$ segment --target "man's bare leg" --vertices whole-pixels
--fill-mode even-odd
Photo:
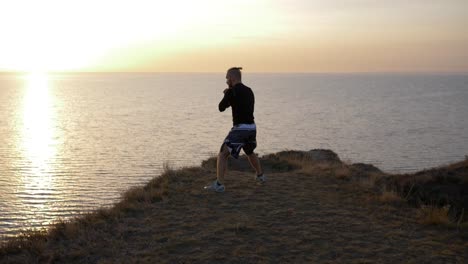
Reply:
[[[253,168],[255,169],[257,176],[262,175],[263,173],[260,162],[256,154],[255,153],[251,153],[253,154],[247,155],[247,156],[250,163],[252,167]]]
[[[226,173],[227,169],[227,162],[229,155],[229,151],[225,144],[223,146],[220,152],[219,152],[217,160],[217,177],[218,183],[223,184],[224,184],[224,177]]]

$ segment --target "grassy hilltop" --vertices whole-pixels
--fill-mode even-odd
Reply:
[[[256,185],[246,159],[230,160],[230,170],[225,180],[226,192],[222,194],[206,192],[201,188],[215,178],[215,157],[204,161],[201,166],[175,170],[167,168],[164,173],[144,186],[130,189],[114,207],[81,216],[69,221],[60,221],[48,230],[28,231],[4,243],[0,249],[0,263],[268,263],[364,263],[463,263],[468,261],[468,160],[447,166],[411,174],[390,175],[369,164],[347,164],[341,161],[336,154],[328,150],[313,150],[308,152],[286,151],[263,156],[261,160],[269,179],[265,185]]]

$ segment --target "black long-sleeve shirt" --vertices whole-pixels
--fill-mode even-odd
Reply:
[[[223,98],[219,104],[219,111],[223,112],[227,107],[231,106],[232,110],[233,122],[234,125],[243,124],[254,124],[254,106],[255,100],[253,92],[250,88],[241,83],[239,83],[227,90]]]

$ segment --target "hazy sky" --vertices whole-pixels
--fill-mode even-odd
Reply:
[[[395,0],[391,1],[369,0],[229,0],[197,0],[107,1],[103,0],[49,1],[0,0],[0,70],[41,71],[77,70],[82,71],[139,71],[220,72],[231,66],[242,66],[249,72],[306,72],[445,71],[468,72],[468,0]]]

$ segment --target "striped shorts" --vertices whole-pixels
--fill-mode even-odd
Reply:
[[[240,124],[233,127],[225,139],[221,147],[221,151],[224,145],[226,145],[232,157],[238,159],[241,149],[248,155],[252,154],[257,145],[256,140],[256,124]]]

